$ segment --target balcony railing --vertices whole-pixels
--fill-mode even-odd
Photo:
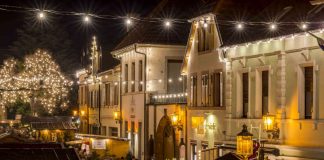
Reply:
[[[173,94],[151,94],[150,97],[150,104],[155,104],[159,105],[168,104],[186,104],[187,102],[187,93],[177,93]]]

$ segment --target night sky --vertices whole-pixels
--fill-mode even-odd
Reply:
[[[0,5],[9,5],[34,8],[42,8],[61,11],[87,12],[102,15],[107,14],[119,16],[125,16],[129,14],[140,16],[148,13],[160,0],[40,0],[1,0]],[[119,63],[110,56],[110,51],[121,39],[126,33],[126,28],[122,19],[111,20],[101,19],[92,19],[90,26],[86,26],[81,22],[81,17],[77,16],[57,15],[52,16],[58,16],[66,22],[68,31],[75,46],[77,46],[76,49],[81,58],[82,53],[87,47],[92,36],[95,35],[98,39],[98,44],[102,47],[103,55],[103,68],[108,69]],[[0,61],[12,55],[8,49],[17,38],[16,30],[21,27],[26,17],[36,17],[34,12],[25,12],[21,13],[4,11],[0,10]]]

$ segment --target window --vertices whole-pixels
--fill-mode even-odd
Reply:
[[[190,79],[191,83],[190,81],[190,102],[191,106],[197,106],[197,76],[195,75],[193,76],[191,76]]]
[[[243,89],[243,116],[241,117],[246,118],[247,118],[248,112],[249,95],[249,77],[248,73],[243,73],[242,77]]]
[[[313,105],[313,68],[312,66],[310,67],[305,67],[304,69],[305,85],[304,92],[305,90],[304,96],[305,94],[305,119],[312,119]]]
[[[125,64],[125,69],[124,70],[125,72],[124,77],[125,83],[124,88],[124,92],[127,93],[128,91],[128,64]]]
[[[125,121],[125,126],[123,127],[125,127],[124,131],[125,129],[125,133],[123,134],[125,134],[124,137],[124,138],[128,138],[128,121]]]
[[[175,60],[169,59],[167,62],[167,92],[170,93],[180,93],[184,92],[184,80],[181,76],[181,72],[182,60]]]
[[[102,126],[101,129],[101,135],[106,136],[107,135],[106,131],[107,133],[107,127],[106,126]]]
[[[132,62],[131,71],[131,92],[134,92],[135,90],[135,62]]]
[[[262,71],[262,114],[265,115],[269,112],[268,103],[269,95],[268,97],[269,85],[269,71]]]
[[[116,127],[109,127],[109,136],[118,137],[118,128]]]
[[[105,85],[105,103],[106,101],[105,105],[109,106],[110,104],[110,83],[106,84]]]
[[[208,106],[209,102],[209,75],[207,72],[206,74],[202,74],[201,85],[202,92],[201,95],[201,100],[202,106]]]
[[[197,145],[193,143],[191,143],[191,160],[197,160]]]
[[[212,96],[213,106],[219,107],[223,106],[223,76],[222,72],[216,72],[212,75],[211,79],[212,83]]]
[[[139,80],[138,91],[142,91],[143,89],[143,62],[144,61],[140,60],[138,66],[138,78]]]
[[[118,85],[114,85],[114,96],[113,103],[114,105],[118,105],[119,95],[119,89]]]
[[[198,31],[198,52],[202,52],[211,50],[214,42],[214,29],[213,25],[209,25],[206,27],[202,27],[198,28],[197,33]]]

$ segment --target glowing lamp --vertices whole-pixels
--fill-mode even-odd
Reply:
[[[179,122],[179,115],[175,113],[171,115],[171,119],[172,123],[173,126],[177,126]]]
[[[77,116],[77,111],[75,109],[73,112],[73,116]]]
[[[118,111],[114,111],[113,115],[114,113],[114,120],[119,121],[120,119],[120,112]]]
[[[81,116],[84,116],[85,115],[85,111],[81,111]]]
[[[243,128],[243,130],[239,133],[237,135],[237,154],[242,156],[246,159],[251,155],[253,154],[253,142],[252,137],[253,139],[253,134],[249,133],[247,129],[247,127],[244,123]]]
[[[268,114],[263,116],[263,120],[264,126],[266,131],[273,131],[274,129],[275,117],[274,115],[270,115]]]

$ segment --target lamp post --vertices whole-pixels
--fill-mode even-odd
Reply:
[[[245,160],[249,159],[247,158],[253,154],[253,142],[252,137],[253,139],[253,134],[249,133],[246,125],[244,124],[241,132],[237,134],[237,154],[243,156],[243,159]]]

